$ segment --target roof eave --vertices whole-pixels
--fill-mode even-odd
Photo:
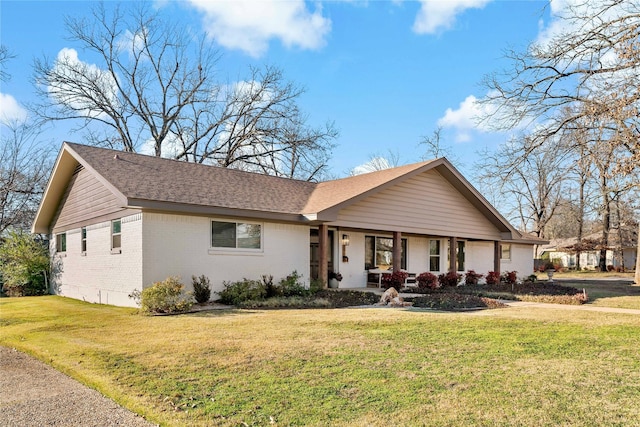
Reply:
[[[268,211],[262,211],[225,207],[189,204],[163,201],[158,201],[132,198],[127,200],[127,207],[137,209],[154,212],[187,214],[207,216],[218,216],[269,220],[299,223],[308,223],[315,220],[310,217],[296,213],[287,213]]]

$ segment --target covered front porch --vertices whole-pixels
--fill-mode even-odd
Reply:
[[[342,277],[339,288],[356,288],[379,287],[381,283],[381,274],[402,270],[414,277],[424,272],[429,272],[436,275],[450,271],[465,272],[472,269],[485,275],[488,271],[500,271],[505,254],[511,252],[511,244],[506,247],[499,240],[483,240],[459,236],[441,236],[426,234],[403,233],[399,231],[387,231],[337,227],[322,224],[312,229],[311,272],[311,279],[319,279],[327,288],[331,273],[339,273]]]

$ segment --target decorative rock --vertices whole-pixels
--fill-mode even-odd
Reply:
[[[406,307],[414,305],[412,302],[405,302],[399,295],[396,289],[392,287],[386,290],[379,301],[378,305],[384,306],[397,307]]]

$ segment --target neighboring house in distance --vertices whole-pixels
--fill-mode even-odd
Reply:
[[[627,271],[635,268],[638,241],[637,226],[633,226],[619,229],[612,229],[609,234],[609,243],[606,247],[606,265],[615,268],[624,267]],[[548,244],[542,245],[539,252],[542,257],[547,257],[543,254],[547,253],[550,260],[557,262],[568,268],[575,268],[577,264],[577,254],[575,250],[578,238],[566,238],[564,239],[553,239]],[[596,232],[583,237],[583,242],[587,242],[590,249],[580,251],[580,266],[584,269],[597,269],[599,265],[602,232]]]
[[[277,280],[296,270],[308,281],[315,277],[326,283],[329,270],[339,272],[344,276],[339,287],[366,288],[370,269],[404,269],[412,273],[474,270],[480,273],[503,270],[516,271],[523,277],[533,273],[533,245],[542,241],[521,234],[511,226],[461,174],[444,158],[321,183],[306,182],[69,143],[64,143],[60,152],[31,231],[51,235],[51,252],[59,271],[52,279],[52,290],[61,295],[93,302],[130,306],[135,303],[127,296],[169,276],[178,276],[189,286],[191,275],[205,275],[210,278],[213,292],[223,290],[223,282],[272,274]]]

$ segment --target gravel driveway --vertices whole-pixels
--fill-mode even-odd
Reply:
[[[123,408],[94,390],[85,386],[28,355],[6,347],[0,347],[0,426],[115,426],[148,427],[153,425],[141,417]]]

